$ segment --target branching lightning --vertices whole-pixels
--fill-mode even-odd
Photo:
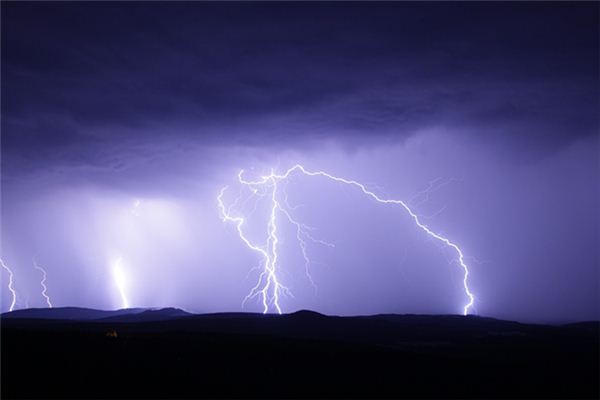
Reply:
[[[287,196],[284,192],[284,207],[279,199],[280,192],[279,183],[287,181],[291,174],[298,173],[311,177],[321,177],[356,188],[369,197],[379,203],[399,206],[410,215],[413,221],[424,233],[442,243],[454,251],[457,256],[457,261],[463,272],[463,285],[465,294],[468,299],[467,303],[463,306],[463,315],[467,315],[474,303],[475,298],[468,285],[469,269],[465,261],[465,257],[459,246],[444,236],[433,231],[421,221],[420,217],[404,202],[400,200],[383,198],[367,189],[365,185],[356,181],[335,176],[323,171],[308,171],[301,165],[297,164],[282,174],[276,174],[273,170],[269,175],[263,176],[258,180],[250,181],[243,178],[243,170],[238,173],[238,182],[249,189],[255,197],[268,195],[270,199],[270,212],[267,224],[267,236],[266,245],[253,244],[244,231],[245,217],[236,215],[232,211],[239,199],[227,208],[224,203],[223,197],[227,187],[223,188],[218,195],[217,200],[221,218],[226,222],[231,222],[236,225],[238,234],[243,243],[262,257],[262,271],[259,276],[257,284],[253,287],[243,303],[259,295],[263,305],[263,312],[266,313],[273,308],[281,314],[282,310],[279,302],[281,295],[291,295],[290,290],[282,284],[277,274],[279,257],[278,248],[279,239],[277,235],[278,225],[278,214],[283,215],[296,229],[296,236],[304,258],[307,276],[313,286],[314,282],[308,268],[310,262],[306,249],[306,239],[329,246],[333,245],[313,238],[308,232],[310,228],[296,221],[288,210]]]
[[[41,287],[42,285],[42,290],[41,294],[45,299],[49,309],[53,307],[49,296],[47,293],[47,288],[46,284],[47,274],[44,268],[40,267],[36,262],[37,261],[33,260],[34,268],[41,271],[43,276],[42,275],[42,279],[40,282]]]
[[[8,272],[9,276],[8,288],[12,295],[12,300],[11,304],[9,308],[9,311],[13,311],[16,303],[17,298],[17,294],[15,289],[13,286],[13,273],[11,269],[6,265],[2,259],[0,259],[0,263],[3,268]]]

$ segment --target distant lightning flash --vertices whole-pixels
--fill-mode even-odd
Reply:
[[[121,298],[121,308],[129,308],[130,304],[126,293],[127,285],[127,277],[122,265],[123,258],[120,256],[114,260],[111,267],[113,279],[118,290]],[[130,210],[131,214],[136,218],[139,218],[141,214],[140,209],[142,202],[140,199],[135,199]]]
[[[7,271],[9,275],[9,279],[8,288],[12,295],[12,301],[10,307],[9,306],[9,311],[13,311],[16,303],[17,295],[16,291],[13,286],[13,273],[11,269],[6,265],[2,259],[0,259],[0,263],[3,268]]]
[[[357,181],[335,176],[323,171],[310,172],[299,164],[292,167],[282,174],[278,174],[274,172],[255,181],[250,181],[243,178],[243,169],[238,175],[239,183],[249,188],[254,195],[265,197],[265,193],[269,194],[271,204],[267,228],[267,239],[265,245],[254,244],[248,238],[243,229],[245,221],[245,217],[233,215],[231,210],[237,202],[227,208],[222,200],[227,187],[222,188],[217,198],[220,214],[223,221],[235,223],[238,234],[246,246],[261,255],[263,264],[262,270],[257,282],[243,302],[260,295],[263,306],[263,312],[267,313],[273,307],[278,313],[282,312],[279,302],[281,295],[291,295],[289,289],[283,285],[277,275],[278,255],[277,217],[278,213],[283,214],[290,223],[296,227],[297,236],[306,264],[308,279],[314,284],[308,272],[309,261],[306,250],[306,243],[302,238],[328,245],[330,244],[315,239],[307,233],[306,227],[293,219],[290,213],[282,204],[278,197],[280,191],[278,185],[281,181],[286,181],[294,171],[310,177],[322,177],[357,188],[364,194],[370,197],[379,203],[397,205],[403,208],[410,216],[416,225],[429,236],[441,242],[450,248],[456,253],[458,262],[463,272],[463,283],[464,291],[468,301],[463,307],[463,315],[467,315],[474,303],[475,298],[468,285],[469,270],[463,253],[459,246],[447,238],[433,231],[429,227],[422,223],[418,215],[404,202],[400,200],[382,198]],[[287,206],[287,194],[283,200]]]
[[[113,269],[112,270],[116,285],[119,291],[121,299],[121,308],[129,308],[129,303],[126,294],[126,282],[125,276],[123,272],[121,264],[123,259],[119,256],[115,261],[113,265]]]
[[[45,283],[47,278],[47,274],[44,268],[40,267],[36,262],[37,261],[33,260],[34,268],[39,270],[42,272],[43,276],[41,282],[40,280],[40,284],[42,287],[42,296],[44,297],[49,308],[53,307],[49,296],[47,293],[47,287]]]

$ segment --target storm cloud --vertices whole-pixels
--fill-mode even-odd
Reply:
[[[142,250],[156,241],[164,221],[149,220],[145,243],[129,243],[138,256],[130,255],[158,275],[157,259],[177,274],[198,279],[171,278],[169,290],[158,291],[156,276],[145,281],[165,302],[206,310],[235,310],[252,283],[239,278],[255,263],[218,219],[214,199],[219,187],[233,182],[239,168],[253,168],[255,173],[300,162],[376,184],[389,194],[409,198],[438,177],[455,180],[434,193],[421,211],[438,215],[430,222],[468,247],[470,256],[482,260],[472,277],[481,313],[506,317],[547,320],[592,318],[598,315],[598,212],[599,196],[598,135],[599,5],[595,3],[252,3],[248,2],[140,3],[68,3],[8,3],[2,5],[2,210],[3,256],[14,264],[26,264],[33,253],[50,264],[48,281],[71,272],[100,292],[97,274],[112,228],[98,222],[94,232],[77,230],[91,218],[105,220],[138,198],[147,198],[155,217],[169,215],[171,238],[181,238],[151,257]],[[304,306],[334,313],[426,311],[452,312],[461,294],[453,290],[429,304],[409,282],[404,289],[407,299],[399,300],[381,274],[364,293],[365,298],[377,292],[379,284],[388,288],[377,300],[349,301],[335,282],[343,274],[353,289],[366,278],[355,271],[324,273],[320,299],[307,294],[291,308]],[[372,204],[358,203],[360,220],[373,229],[367,234],[358,223],[352,236],[342,227],[343,215],[333,217],[321,210],[305,216],[333,236],[355,244],[367,237],[389,238],[396,228],[386,210],[374,224]],[[105,294],[88,297],[62,280],[63,303],[110,307]],[[323,253],[329,265],[369,264],[349,249],[339,258]],[[390,250],[376,261],[385,270],[396,264],[401,255]],[[425,270],[437,262],[421,255],[412,259]],[[414,272],[415,283],[432,272]],[[307,191],[326,201],[308,182]],[[233,244],[236,256],[223,256]],[[143,295],[149,305],[158,295]],[[338,298],[327,298],[327,285]]]

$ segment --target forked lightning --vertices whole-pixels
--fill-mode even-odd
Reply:
[[[397,205],[410,215],[415,224],[425,233],[453,250],[456,254],[458,263],[463,272],[463,285],[465,294],[468,299],[462,310],[463,315],[467,315],[474,303],[475,298],[468,285],[469,270],[463,253],[459,246],[444,236],[431,230],[407,204],[400,200],[382,198],[357,181],[335,176],[323,171],[309,171],[301,165],[297,164],[282,174],[273,172],[254,181],[243,179],[243,169],[238,175],[238,182],[251,190],[253,196],[269,197],[270,201],[269,215],[267,223],[267,240],[265,245],[254,244],[248,237],[244,230],[246,220],[244,216],[234,215],[233,209],[237,201],[227,208],[223,199],[227,187],[222,188],[217,198],[220,214],[223,221],[235,223],[240,238],[247,247],[261,255],[262,259],[262,271],[259,276],[257,284],[253,287],[244,301],[260,295],[263,306],[263,312],[266,313],[273,308],[281,315],[282,311],[280,303],[281,295],[291,295],[290,290],[282,284],[277,274],[279,257],[278,248],[279,241],[278,232],[278,216],[283,216],[296,228],[297,238],[305,261],[307,276],[314,286],[308,267],[310,261],[307,254],[305,238],[315,242],[331,246],[331,244],[313,238],[307,231],[307,227],[295,220],[287,208],[287,194],[283,199],[286,206],[282,205],[280,183],[286,181],[294,172],[311,177],[322,177],[340,183],[354,187],[378,203]]]

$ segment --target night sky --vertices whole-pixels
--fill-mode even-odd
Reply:
[[[243,245],[233,224],[221,221],[216,197],[226,184],[228,204],[243,190],[236,179],[240,168],[251,179],[301,163],[307,168],[358,180],[380,195],[409,202],[427,226],[461,246],[470,267],[469,285],[476,297],[473,313],[500,318],[552,322],[600,318],[599,236],[600,216],[599,113],[599,3],[390,3],[214,3],[2,2],[1,257],[14,273],[18,308],[46,306],[40,291],[40,272],[33,267],[33,259],[47,270],[48,293],[56,307],[70,305],[109,309],[122,307],[113,269],[116,258],[121,258],[129,306],[173,306],[196,312],[263,311],[259,301],[241,302],[256,283],[261,257]],[[295,296],[280,300],[285,312],[306,308],[329,314],[422,313],[460,313],[465,302],[461,272],[451,251],[418,230],[401,208],[378,204],[354,189],[322,179],[296,176],[285,185],[296,218],[311,227],[314,236],[335,244],[335,248],[307,243],[316,290],[305,275],[305,265],[292,228],[281,222],[280,278]],[[258,242],[266,240],[265,216],[260,205],[248,221],[248,233]],[[11,299],[3,269],[1,309],[7,312]]]

